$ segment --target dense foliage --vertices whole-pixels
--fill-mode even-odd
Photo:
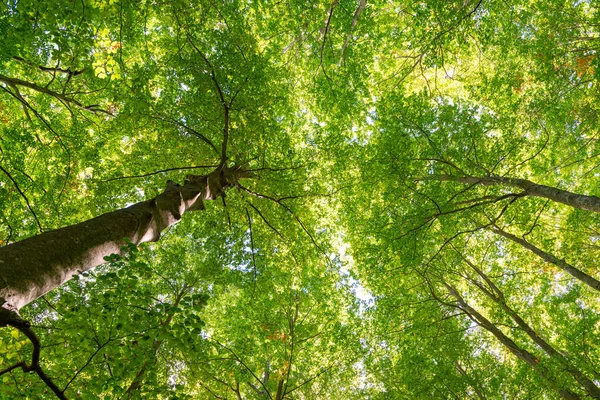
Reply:
[[[458,1],[335,0],[331,2],[179,0],[6,0],[0,10],[0,247],[120,208],[160,194],[168,179],[181,183],[188,173],[208,173],[220,163],[226,143],[227,163],[243,165],[255,173],[205,210],[187,215],[155,244],[128,247],[124,257],[108,257],[107,263],[74,279],[21,310],[41,341],[41,367],[67,398],[410,399],[600,397],[600,300],[599,250],[600,174],[598,112],[600,17],[596,3],[584,0]],[[10,366],[31,359],[32,342],[13,327],[0,329],[0,398],[53,398],[55,393],[37,375]]]

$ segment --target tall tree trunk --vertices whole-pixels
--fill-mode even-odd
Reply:
[[[447,283],[443,282],[449,294],[457,300],[456,306],[469,315],[472,320],[495,336],[510,352],[526,363],[533,369],[556,390],[563,399],[573,400],[580,399],[578,395],[565,388],[561,388],[554,378],[544,366],[540,365],[536,357],[525,349],[520,347],[509,337],[505,334],[491,322],[468,304],[465,301],[455,288]]]
[[[552,255],[544,251],[523,239],[507,232],[497,227],[489,229],[493,232],[521,245],[521,246],[537,255],[545,261],[555,265],[572,276],[594,289],[600,292],[600,281],[585,273],[567,262]]]
[[[41,234],[7,246],[0,248],[0,312],[0,327],[3,323],[3,319],[44,294],[68,281],[73,275],[90,269],[104,262],[104,257],[114,254],[120,254],[120,249],[127,239],[135,244],[159,240],[162,231],[180,220],[184,212],[204,209],[204,200],[213,200],[224,193],[225,189],[236,184],[238,179],[249,177],[249,173],[239,167],[228,168],[222,167],[205,176],[189,175],[183,186],[168,180],[165,191],[152,199],[135,204],[129,207],[108,213],[84,222]]]
[[[475,392],[480,400],[485,400],[485,397],[479,388],[478,388],[476,380],[469,377],[467,373],[457,360],[454,363],[456,370],[465,378],[469,385]]]
[[[556,202],[562,203],[575,208],[596,212],[600,212],[600,198],[595,196],[590,196],[578,194],[548,186],[537,184],[526,179],[522,179],[498,176],[488,176],[484,177],[466,176],[438,175],[420,179],[427,180],[452,181],[472,185],[480,184],[486,186],[497,185],[501,185],[523,189],[526,196],[530,196],[546,198]]]
[[[146,360],[139,369],[131,383],[125,392],[128,399],[135,397],[134,393],[140,389],[143,383],[148,367],[155,363],[159,351],[165,339],[155,339],[152,344],[152,353],[150,359]],[[167,314],[166,318],[158,323],[163,329],[170,325],[175,313],[173,309],[178,307],[182,299],[188,292],[187,288],[183,288],[179,293],[176,293],[173,303],[173,308]]]
[[[488,290],[482,283],[470,278],[468,279],[473,283],[489,298],[501,307],[525,333],[553,359],[557,360],[583,387],[592,398],[600,398],[600,390],[593,381],[586,377],[583,372],[578,369],[561,353],[541,337],[530,325],[526,323],[516,311],[508,305],[504,294],[487,275],[479,268],[467,259],[463,257],[465,261],[487,284],[491,290]]]

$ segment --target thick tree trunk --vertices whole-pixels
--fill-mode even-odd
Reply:
[[[120,249],[128,240],[136,244],[158,240],[163,230],[179,221],[184,212],[204,209],[203,201],[214,199],[221,195],[227,187],[235,185],[238,179],[250,176],[247,172],[237,167],[219,169],[206,176],[189,176],[183,187],[169,180],[165,191],[153,199],[138,203],[126,208],[111,212],[81,223],[41,234],[7,246],[0,248],[0,310],[15,312],[32,301],[69,280],[73,275],[90,269],[104,262],[104,257],[120,253]],[[2,319],[6,312],[0,312],[0,326]]]
[[[595,196],[590,196],[578,194],[548,186],[540,185],[525,179],[496,176],[479,177],[469,176],[436,175],[423,179],[445,181],[452,181],[472,185],[478,184],[487,186],[496,185],[501,185],[523,189],[525,191],[525,195],[530,196],[546,198],[556,202],[562,203],[575,208],[596,212],[600,212],[600,198]]]
[[[563,260],[560,259],[544,251],[523,239],[518,237],[498,228],[491,228],[493,232],[519,244],[526,249],[534,253],[547,262],[555,265],[572,276],[594,289],[600,292],[600,281],[587,274]]]
[[[443,283],[450,295],[456,299],[457,303],[457,307],[465,312],[479,325],[488,331],[493,335],[512,353],[531,367],[555,389],[563,399],[575,400],[581,397],[568,389],[562,388],[556,382],[547,369],[541,365],[536,357],[528,351],[520,347],[491,322],[468,304],[465,301],[455,288],[450,285]]]

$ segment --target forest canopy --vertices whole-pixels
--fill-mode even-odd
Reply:
[[[0,398],[211,399],[600,399],[600,135],[599,127],[600,14],[596,3],[588,0],[456,1],[335,0],[328,2],[249,0],[6,0],[0,10]]]

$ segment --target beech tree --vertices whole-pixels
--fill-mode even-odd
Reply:
[[[1,398],[295,399],[600,398],[600,316],[598,262],[599,217],[597,64],[598,10],[594,2],[568,1],[484,2],[341,0],[329,2],[87,0],[48,2],[23,0],[4,3],[0,20],[0,379]]]

